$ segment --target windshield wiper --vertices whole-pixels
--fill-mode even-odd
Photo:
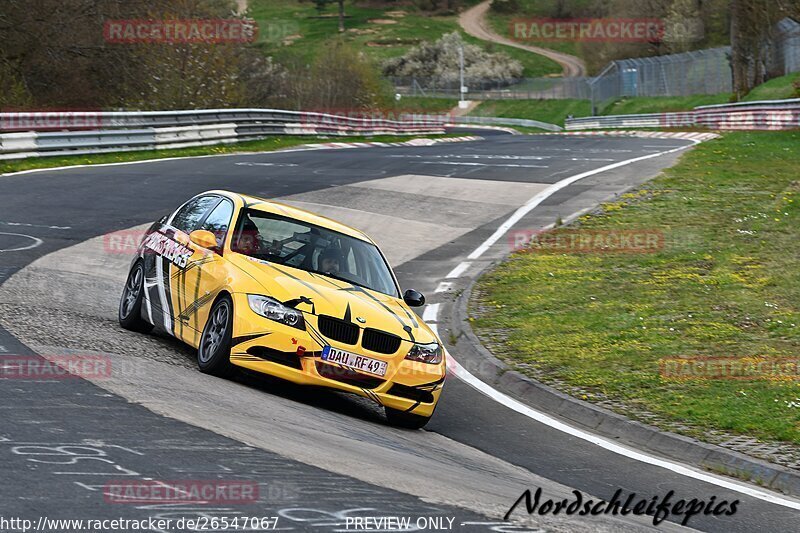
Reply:
[[[317,270],[307,270],[308,272],[325,276],[354,285],[372,290],[375,290],[370,287],[366,285],[361,284],[355,281],[333,273]]]

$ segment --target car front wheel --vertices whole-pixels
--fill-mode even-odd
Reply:
[[[234,372],[234,367],[230,361],[233,318],[233,302],[228,296],[223,296],[213,305],[203,332],[198,350],[198,366],[201,372],[220,377],[230,377]]]

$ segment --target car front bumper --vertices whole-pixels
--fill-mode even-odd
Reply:
[[[254,371],[274,376],[299,384],[325,387],[355,394],[370,399],[383,406],[423,416],[431,416],[440,396],[446,373],[445,364],[429,364],[407,360],[397,355],[389,356],[362,351],[357,347],[329,342],[334,347],[388,362],[385,377],[374,376],[321,360],[321,353],[324,347],[309,332],[274,322],[255,314],[250,310],[244,295],[237,295],[235,316],[231,352],[231,361],[234,365]],[[399,352],[403,353],[406,348],[405,342]]]

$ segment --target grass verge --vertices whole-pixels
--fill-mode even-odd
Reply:
[[[591,106],[588,100],[567,99],[565,100],[505,100],[485,101],[470,114],[481,116],[530,119],[562,125],[566,117],[571,114],[576,117],[591,116]],[[602,115],[612,115],[688,111],[698,106],[729,103],[731,98],[729,92],[712,95],[697,95],[681,97],[636,97],[620,98],[602,110]],[[799,96],[793,84],[796,80],[800,80],[800,72],[771,80],[753,89],[743,101],[798,98]]]
[[[116,152],[104,154],[73,156],[57,156],[5,161],[0,161],[0,174],[34,169],[93,164],[102,164],[182,157],[238,153],[243,152],[268,152],[316,142],[402,142],[417,138],[439,138],[460,136],[453,134],[446,135],[400,136],[317,137],[301,136],[283,136],[231,144],[203,147],[125,152]]]
[[[704,105],[723,104],[730,102],[731,94],[722,93],[713,95],[700,95],[669,97],[640,97],[620,98],[602,110],[602,115],[608,115],[654,113],[688,111],[695,107]]]
[[[587,100],[567,99],[565,100],[509,100],[487,101],[476,108],[472,114],[476,115],[531,119],[561,125],[570,114],[576,117],[591,116],[591,103]],[[685,97],[647,97],[623,98],[613,103],[603,110],[602,115],[632,114],[683,111],[690,110],[697,106],[729,102],[730,95],[723,94],[719,95],[700,95]]]
[[[736,132],[698,146],[659,178],[580,219],[573,229],[586,235],[624,230],[662,232],[663,247],[652,253],[518,253],[479,280],[470,310],[475,330],[494,352],[517,370],[593,401],[610,401],[629,414],[648,413],[689,428],[685,432],[701,437],[707,428],[800,444],[800,380],[796,379],[677,379],[661,375],[659,361],[673,358],[724,357],[742,364],[756,364],[766,358],[800,358],[800,185],[796,170],[800,164],[800,132]]]
[[[503,100],[485,101],[474,110],[470,115],[536,120],[552,124],[563,125],[566,118],[571,114],[576,117],[591,115],[591,107],[588,100],[566,99],[564,100]]]
[[[793,83],[800,80],[800,73],[796,73],[772,79],[754,88],[744,99],[744,101],[752,101],[776,99],[800,98],[800,89],[794,88]]]

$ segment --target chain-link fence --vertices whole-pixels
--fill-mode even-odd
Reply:
[[[701,94],[714,94],[731,92],[732,88],[730,61],[730,47],[717,48],[662,56],[612,61],[598,76],[590,80],[593,109],[601,109],[610,102],[620,97],[686,96]]]
[[[471,100],[504,99],[590,99],[595,113],[620,97],[683,96],[728,93],[732,92],[732,74],[730,64],[730,46],[675,54],[613,61],[596,77],[582,78],[526,78],[513,83],[500,83],[488,80],[466,80],[465,98]],[[800,24],[787,17],[777,24],[772,38],[771,53],[767,67],[771,77],[800,72]],[[390,79],[400,95],[461,98],[459,81],[445,82],[430,79],[407,78]]]
[[[789,18],[785,18],[777,24],[774,52],[772,59],[773,64],[771,70],[773,75],[783,75],[794,72],[800,72],[800,23]]]
[[[521,99],[590,99],[589,78],[524,78],[514,83],[500,83],[489,80],[465,80],[465,86],[467,90],[465,97],[470,100]],[[396,93],[407,96],[417,96],[447,98],[461,98],[459,81],[447,82],[433,79],[411,78],[389,78],[395,88]]]

